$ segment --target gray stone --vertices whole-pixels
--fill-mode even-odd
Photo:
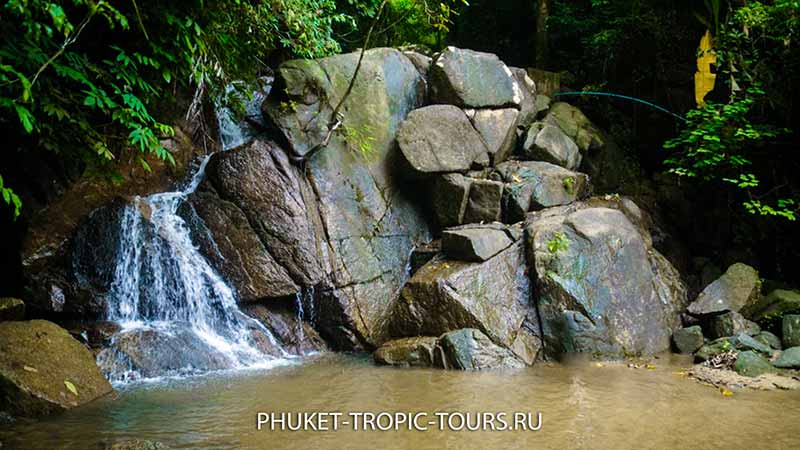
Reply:
[[[505,219],[509,222],[515,222],[523,220],[526,213],[533,210],[555,206],[568,204],[586,196],[590,189],[588,177],[584,174],[567,170],[559,166],[544,162],[520,161],[508,161],[497,166],[491,178],[505,182],[504,195]]]
[[[537,108],[536,102],[537,96],[537,88],[534,80],[530,78],[525,69],[513,67],[509,67],[513,76],[522,93],[520,105],[520,110],[517,122],[517,127],[526,129],[536,120]]]
[[[25,316],[25,304],[21,300],[9,297],[0,298],[0,322],[4,321],[23,320]]]
[[[521,88],[517,85],[510,70],[496,55],[451,47],[447,47],[434,61],[430,71],[431,99],[434,103],[450,104],[465,108],[508,107],[518,108],[522,98]]]
[[[725,274],[706,287],[688,308],[688,312],[695,315],[704,315],[730,311],[738,312],[746,306],[755,304],[760,296],[761,283],[757,271],[750,266],[740,263],[736,263],[729,267]]]
[[[732,340],[735,344],[736,348],[742,350],[751,350],[759,352],[767,355],[771,355],[773,349],[768,345],[763,343],[744,333],[740,333],[734,336]]]
[[[599,128],[594,125],[578,108],[563,102],[556,102],[550,106],[547,114],[543,120],[543,122],[559,126],[565,134],[573,140],[580,149],[584,153],[590,150],[597,150],[603,148],[606,143],[606,138]]]
[[[446,229],[442,235],[442,250],[447,257],[455,260],[479,262],[487,260],[509,247],[513,242],[504,229],[495,227],[466,225],[461,227]]]
[[[779,350],[782,348],[781,341],[776,335],[767,331],[763,331],[754,337],[756,340],[764,344],[769,346],[774,349]]]
[[[530,300],[531,288],[526,272],[522,243],[516,243],[488,260],[480,263],[435,259],[416,272],[403,289],[399,300],[392,314],[392,329],[395,336],[439,335],[463,328],[476,328],[488,336],[493,342],[506,348],[514,348],[521,334],[529,333],[538,337],[536,314]]]
[[[504,184],[493,180],[474,180],[471,185],[469,192],[468,200],[463,219],[463,223],[469,223],[492,222],[500,220],[502,209],[501,203],[502,201]]]
[[[478,329],[463,329],[455,331],[449,332],[440,337],[436,351],[436,365],[444,369],[467,370],[482,370],[506,368],[520,368],[526,365],[510,351],[495,344],[484,334]]]
[[[715,339],[723,337],[732,336],[741,333],[746,333],[749,335],[756,335],[761,331],[759,326],[753,322],[747,320],[741,314],[731,311],[707,317],[703,320],[706,333],[711,339]]]
[[[774,366],[778,368],[796,369],[800,369],[800,347],[791,347],[783,351],[780,355],[773,363]]]
[[[400,126],[397,135],[397,141],[401,151],[413,169],[422,173],[433,173],[467,171],[480,155],[488,153],[488,150],[481,136],[471,123],[463,111],[451,105],[431,105],[412,111]]]
[[[782,322],[782,343],[785,348],[800,346],[800,315],[784,315]]]
[[[617,209],[591,206],[591,201],[541,211],[529,215],[525,225],[527,252],[532,274],[537,285],[538,305],[544,330],[545,349],[552,353],[577,352],[597,353],[612,356],[653,354],[669,349],[671,335],[680,325],[679,316],[686,304],[686,290],[677,271],[652,245],[649,234],[626,216],[622,202],[617,202]]]
[[[392,340],[385,343],[373,353],[373,357],[376,363],[385,365],[404,366],[431,367],[434,362],[434,351],[436,347],[438,339],[437,337],[411,337]]]
[[[690,326],[692,327],[683,328],[676,331],[673,335],[673,342],[680,353],[687,354],[692,354],[704,345],[704,339],[701,328],[698,326]]]
[[[487,146],[491,159],[491,163],[495,165],[506,160],[513,150],[516,143],[516,129],[518,117],[521,113],[517,110],[512,108],[506,108],[504,109],[485,109],[476,111],[473,117],[471,117],[472,123],[483,138]]]
[[[432,208],[437,220],[439,227],[444,228],[462,224],[468,201],[471,182],[471,180],[457,173],[439,175],[434,182],[432,197]]]
[[[736,362],[734,366],[734,370],[741,375],[751,377],[755,377],[764,374],[774,372],[774,368],[769,362],[769,361],[757,353],[752,351],[746,351],[738,354]]]
[[[529,128],[523,145],[522,156],[525,159],[537,161],[543,161],[558,165],[570,170],[574,170],[580,166],[582,156],[578,147],[559,127],[554,125],[541,123],[535,123]]]

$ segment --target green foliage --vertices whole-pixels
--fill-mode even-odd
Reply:
[[[14,215],[15,219],[19,215],[21,207],[21,202],[19,198],[11,189],[4,186],[4,182],[2,176],[0,176],[0,193],[7,205],[13,205],[14,209]]]
[[[151,0],[135,0],[129,3],[87,0],[77,0],[64,4],[40,0],[7,0],[0,8],[0,33],[4,37],[0,49],[0,125],[15,131],[21,142],[56,152],[64,158],[81,158],[90,173],[109,174],[115,159],[124,148],[137,149],[139,163],[148,171],[147,157],[151,155],[172,162],[172,157],[161,142],[175,132],[166,122],[174,119],[159,111],[168,110],[176,92],[196,92],[190,109],[197,110],[205,94],[217,95],[234,79],[253,80],[271,52],[282,51],[303,57],[319,57],[340,51],[340,47],[333,37],[333,25],[351,20],[345,15],[336,12],[334,0],[274,0],[254,2],[240,0],[159,2]],[[19,211],[19,199],[3,186],[4,199]]]
[[[571,195],[573,195],[574,194],[575,182],[576,181],[574,177],[565,177],[562,181],[563,186],[567,193]]]
[[[567,251],[569,248],[570,242],[566,235],[562,232],[557,232],[547,243],[547,247],[548,251],[552,254],[556,254],[562,251]]]

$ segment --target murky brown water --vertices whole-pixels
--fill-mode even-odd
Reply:
[[[601,368],[585,360],[502,373],[471,373],[374,367],[366,358],[327,355],[304,364],[274,369],[267,372],[204,377],[123,390],[116,399],[106,399],[45,421],[19,424],[9,430],[0,431],[1,448],[40,449],[92,449],[104,442],[135,438],[158,440],[180,449],[463,449],[713,449],[800,449],[800,392],[737,392],[731,397],[722,396],[715,388],[701,385],[675,373],[688,366],[687,360],[656,360],[656,370],[630,369],[623,365],[607,364]],[[542,412],[540,431],[438,431],[435,426],[426,431],[352,431],[352,425],[333,432],[256,431],[256,416],[258,411],[421,412],[455,411],[460,412]]]

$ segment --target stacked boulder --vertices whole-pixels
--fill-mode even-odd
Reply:
[[[708,285],[688,307],[689,320],[698,323],[676,331],[673,337],[675,349],[680,353],[693,354],[696,361],[715,368],[732,369],[742,375],[752,377],[767,373],[773,373],[781,369],[800,369],[800,314],[800,292],[781,289],[773,290],[768,296],[762,296],[762,285],[757,270],[745,264],[737,263],[729,267],[723,275]]]
[[[587,199],[591,189],[588,175],[577,171],[588,151],[601,151],[606,137],[576,108],[561,102],[547,108],[524,70],[509,68],[493,55],[449,47],[434,58],[428,70],[431,105],[411,111],[398,130],[397,140],[412,177],[430,188],[430,208],[438,226],[441,252],[413,272],[391,312],[390,335],[400,338],[383,344],[374,354],[377,362],[394,365],[418,365],[466,369],[528,366],[545,355],[556,356],[565,352],[587,352],[607,356],[649,354],[669,349],[671,333],[679,326],[679,313],[686,307],[685,290],[675,269],[652,247],[648,217],[632,201],[614,196]]]

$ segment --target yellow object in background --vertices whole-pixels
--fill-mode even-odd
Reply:
[[[695,74],[695,97],[698,107],[704,107],[705,103],[704,99],[707,94],[714,89],[716,74],[711,72],[711,64],[716,64],[717,58],[712,46],[712,36],[708,29],[700,41],[699,54],[697,61],[697,71]]]

